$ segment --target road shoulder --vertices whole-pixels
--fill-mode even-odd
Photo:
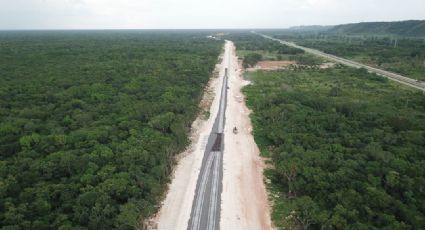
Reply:
[[[267,194],[264,183],[263,170],[265,165],[252,135],[252,127],[249,115],[251,111],[246,107],[244,96],[241,92],[241,88],[249,83],[242,78],[240,65],[233,49],[231,66],[229,69],[229,82],[228,103],[226,113],[226,118],[223,163],[223,185],[220,226],[221,229],[273,229],[270,218],[270,208],[268,203]],[[233,134],[233,127],[238,127],[238,134]]]

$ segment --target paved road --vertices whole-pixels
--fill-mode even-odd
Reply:
[[[201,168],[198,179],[190,219],[188,225],[188,230],[196,230],[200,229],[205,230],[214,230],[219,229],[220,217],[220,212],[223,170],[222,160],[223,158],[225,113],[227,101],[227,85],[228,79],[227,68],[229,68],[230,53],[230,49],[226,49],[225,55],[227,55],[224,62],[226,70],[223,79],[220,98],[219,110],[209,137],[206,147]]]
[[[280,42],[282,44],[301,49],[309,53],[326,58],[333,61],[349,66],[357,68],[364,68],[369,71],[406,85],[425,91],[425,82],[417,81],[413,79],[405,77],[401,75],[387,71],[379,69],[363,64],[346,59],[329,54],[313,49],[297,45],[294,43],[281,40],[272,37],[267,35],[262,34],[252,31],[253,33],[261,36],[265,38]]]

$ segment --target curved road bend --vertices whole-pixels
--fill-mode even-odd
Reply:
[[[226,41],[226,46],[223,63],[225,68],[225,73],[223,79],[221,91],[219,109],[213,126],[208,139],[203,158],[202,164],[198,178],[190,217],[187,230],[214,230],[219,229],[220,217],[221,195],[222,189],[223,167],[222,162],[223,156],[225,113],[227,101],[227,93],[228,73],[227,69],[231,68],[230,56],[232,51],[230,42]]]
[[[252,31],[252,33],[259,35],[267,39],[270,39],[281,43],[282,44],[304,50],[304,51],[318,56],[323,57],[332,61],[356,68],[364,68],[369,71],[385,77],[391,80],[396,81],[403,84],[425,91],[425,83],[417,80],[413,79],[391,72],[372,67],[367,65],[363,64],[350,60],[326,53],[313,49],[297,45],[295,43],[289,42],[274,38],[273,37]]]

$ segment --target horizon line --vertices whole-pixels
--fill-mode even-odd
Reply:
[[[77,29],[73,28],[50,28],[42,29],[44,28],[24,29],[0,29],[0,31],[4,32],[11,31],[100,31],[121,30],[257,30],[278,29],[288,29],[292,27],[293,26],[289,27],[281,27],[259,28],[247,28],[249,27],[243,28],[80,28]]]

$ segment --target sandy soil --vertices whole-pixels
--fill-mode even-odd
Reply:
[[[260,61],[252,68],[248,68],[247,71],[264,70],[275,70],[285,68],[291,65],[295,65],[297,63],[294,61]]]
[[[263,172],[265,165],[260,156],[258,148],[251,133],[252,127],[249,116],[250,110],[246,107],[244,97],[240,90],[244,86],[250,83],[244,80],[241,75],[241,69],[233,49],[231,60],[229,83],[228,101],[226,113],[225,136],[224,145],[223,168],[224,168],[220,228],[225,230],[228,229],[234,230],[241,229],[273,229],[270,219],[270,214],[266,191],[264,183]],[[238,134],[233,134],[232,130],[235,126],[239,129]]]
[[[248,68],[245,70],[249,72],[251,71],[264,70],[271,70],[286,69],[287,67],[294,66],[300,66],[294,61],[260,61],[254,66],[256,67]],[[323,69],[333,68],[335,67],[335,63],[329,62],[325,62],[327,63],[322,63],[321,65],[317,66],[318,68]],[[316,66],[305,66],[305,67],[310,68],[314,67]]]
[[[219,103],[219,96],[215,95],[220,95],[221,85],[224,73],[224,64],[227,60],[227,55],[222,54],[221,58],[222,62],[216,67],[216,71],[219,71],[218,77],[210,79],[209,85],[205,91],[204,97],[200,105],[204,109],[210,105],[209,111],[211,115],[208,120],[203,120],[203,113],[192,123],[191,144],[186,151],[176,156],[177,164],[174,170],[172,180],[166,197],[158,213],[150,222],[149,229],[178,230],[186,230],[189,219],[197,181],[208,136],[211,130],[218,111]],[[230,43],[226,43],[225,48],[226,51],[230,50]]]
[[[336,64],[331,62],[325,62],[327,63],[323,63],[318,67],[321,69],[323,69],[334,68]]]

